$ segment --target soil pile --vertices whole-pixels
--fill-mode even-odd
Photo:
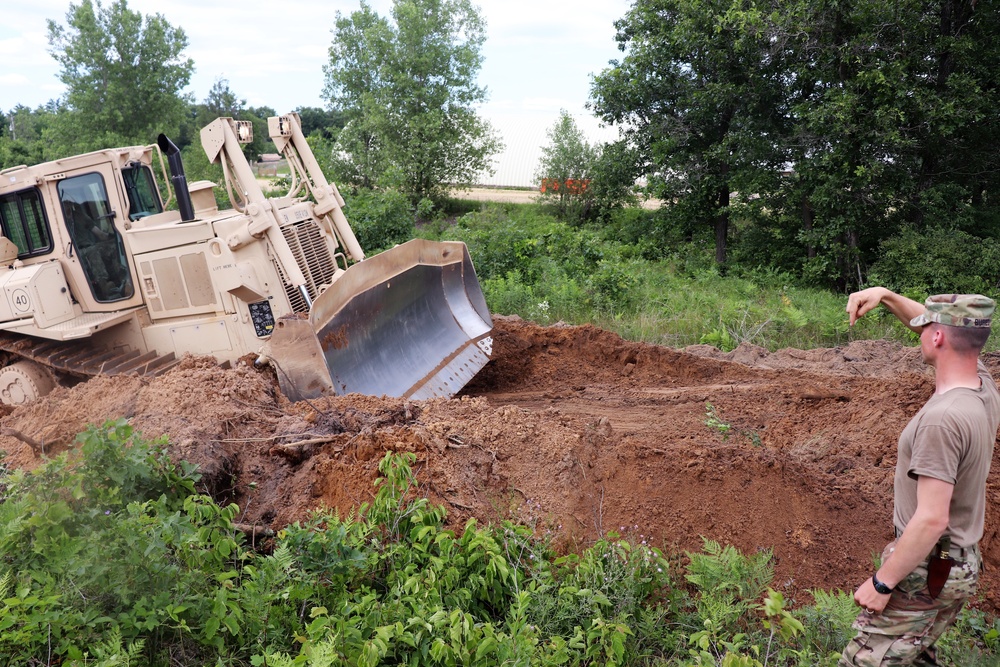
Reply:
[[[0,430],[20,433],[42,444],[49,455],[65,449],[86,425],[124,416],[147,437],[169,434],[173,456],[199,464],[205,488],[222,502],[236,502],[242,510],[239,522],[277,528],[302,519],[320,505],[347,511],[372,497],[378,462],[387,450],[414,452],[421,492],[448,509],[450,524],[460,528],[471,516],[487,522],[509,517],[550,532],[564,548],[584,546],[598,535],[612,530],[671,549],[699,550],[705,537],[748,551],[774,548],[777,586],[797,602],[809,602],[808,588],[851,589],[871,572],[872,558],[892,536],[892,480],[897,436],[933,390],[933,377],[921,363],[918,350],[880,341],[861,341],[837,349],[775,352],[743,345],[727,355],[702,345],[680,350],[629,342],[595,327],[541,327],[513,318],[496,318],[493,360],[456,399],[414,402],[354,395],[290,404],[277,391],[271,375],[246,365],[223,371],[209,360],[190,358],[160,379],[98,378],[72,388],[60,388],[42,400],[2,417]],[[1000,604],[1000,552],[1000,466],[994,465],[989,479],[982,606],[996,611]],[[8,465],[32,467],[39,461],[33,448],[15,436],[0,436]],[[986,365],[1000,378],[1000,358],[989,354]]]

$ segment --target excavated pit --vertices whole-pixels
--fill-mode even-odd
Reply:
[[[605,531],[622,532],[670,550],[699,550],[705,537],[748,551],[773,547],[776,570],[775,585],[797,602],[809,602],[808,589],[852,589],[871,572],[873,557],[891,537],[892,480],[897,434],[933,391],[933,377],[920,360],[919,350],[881,341],[858,341],[841,348],[773,353],[745,345],[726,355],[705,345],[679,350],[626,341],[595,327],[541,327],[510,317],[497,317],[493,360],[456,399],[413,402],[354,395],[291,404],[278,394],[272,376],[245,364],[225,371],[209,360],[189,358],[160,378],[99,377],[8,413],[0,423],[42,444],[49,455],[65,450],[85,425],[124,416],[146,437],[169,434],[172,454],[200,465],[204,488],[220,500],[241,506],[240,522],[279,528],[323,505],[345,511],[371,498],[379,460],[387,450],[414,452],[420,491],[448,509],[449,523],[458,528],[472,516],[486,522],[512,517],[549,533],[562,548],[579,548]],[[983,548],[986,564],[979,607],[1000,610],[1000,523],[1000,466],[994,465],[988,483],[988,510]],[[33,448],[12,435],[1,435],[8,466],[34,467],[40,460]],[[706,403],[729,431],[706,425]],[[1000,378],[1000,356],[985,358],[994,375]]]

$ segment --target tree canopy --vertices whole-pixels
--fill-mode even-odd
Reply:
[[[604,121],[620,125],[624,139],[637,151],[652,193],[668,202],[666,219],[677,226],[711,224],[715,232],[717,263],[726,263],[728,242],[739,238],[739,260],[795,271],[823,283],[860,284],[879,256],[880,244],[906,228],[922,233],[941,226],[996,237],[998,157],[995,147],[1000,109],[1000,51],[996,44],[1000,16],[991,5],[968,0],[901,1],[896,3],[856,0],[849,2],[753,0],[734,4],[718,0],[639,0],[615,26],[623,57],[593,79],[592,107]]]
[[[762,18],[755,7],[742,8],[723,0],[638,0],[622,20],[616,21],[617,39],[626,56],[593,79],[592,107],[604,121],[621,125],[629,142],[638,147],[647,164],[652,194],[668,201],[680,201],[685,225],[705,221],[715,228],[717,262],[725,263],[731,206],[730,192],[759,186],[759,181],[777,170],[782,158],[772,140],[780,129],[783,108],[781,72],[766,34],[761,29]]]
[[[52,55],[61,67],[59,78],[67,87],[64,109],[53,129],[55,139],[74,152],[84,149],[132,143],[146,143],[159,132],[175,132],[185,115],[188,102],[180,93],[187,86],[194,67],[193,61],[182,54],[188,43],[184,31],[169,24],[162,15],[144,16],[129,9],[127,0],[116,0],[107,7],[91,0],[83,0],[78,4],[70,4],[65,25],[48,20],[48,38]]]
[[[366,3],[349,15],[337,14],[335,35],[324,70],[326,79],[324,93],[333,108],[343,113],[346,125],[339,138],[341,178],[366,187],[386,178],[398,180],[413,199],[440,196],[447,184],[468,184],[490,165],[490,158],[501,146],[489,124],[477,115],[474,106],[486,99],[487,91],[475,81],[482,63],[481,49],[485,39],[485,25],[477,9],[467,0],[394,0],[391,20],[380,16]]]
[[[559,118],[545,133],[549,143],[541,148],[542,152],[534,178],[539,185],[544,197],[555,201],[560,215],[565,215],[585,204],[600,152],[599,147],[589,143],[572,116],[562,108]],[[573,211],[574,215],[580,215],[583,211]]]

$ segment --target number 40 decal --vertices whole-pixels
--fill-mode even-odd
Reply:
[[[22,288],[18,288],[13,291],[11,295],[14,309],[18,312],[26,312],[31,310],[31,301],[28,292]]]

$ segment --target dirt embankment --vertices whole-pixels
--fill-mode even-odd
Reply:
[[[773,547],[777,572],[774,584],[802,603],[809,588],[852,588],[871,572],[872,557],[891,537],[892,480],[897,434],[932,392],[933,383],[916,350],[873,340],[828,350],[768,352],[747,346],[728,354],[699,345],[683,351],[626,341],[594,327],[539,327],[514,318],[497,318],[493,360],[457,399],[420,402],[353,396],[290,404],[277,393],[270,375],[246,366],[225,371],[204,360],[190,359],[160,379],[98,378],[73,388],[60,388],[43,400],[5,416],[0,424],[44,443],[49,453],[63,450],[85,425],[124,415],[147,437],[169,434],[175,456],[200,464],[208,491],[243,508],[239,521],[278,527],[303,518],[319,505],[346,510],[371,498],[378,462],[386,450],[415,452],[421,491],[449,509],[449,521],[457,527],[473,516],[485,521],[513,516],[554,532],[559,543],[572,549],[611,529],[642,537],[668,549],[699,550],[704,536],[748,551]],[[1000,610],[1000,540],[1000,466],[994,466],[988,484],[983,607]],[[38,460],[29,446],[11,436],[0,436],[9,464],[32,467]],[[707,403],[721,426],[706,426]],[[1000,358],[986,359],[996,375]]]

